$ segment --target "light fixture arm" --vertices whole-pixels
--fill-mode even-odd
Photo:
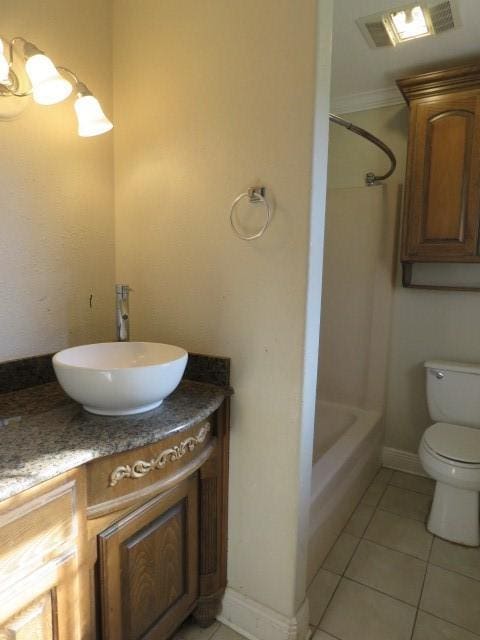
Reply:
[[[78,77],[74,72],[67,68],[62,66],[56,66],[57,70],[63,74],[64,76],[65,74],[70,76],[74,82],[75,86],[82,84]]]
[[[17,36],[10,40],[0,37],[0,97],[23,98],[31,96],[37,104],[49,106],[67,100],[74,87],[77,95],[74,105],[78,123],[78,134],[82,137],[90,137],[99,135],[111,130],[113,126],[104,113],[99,102],[87,87],[71,69],[61,66],[56,66],[48,56],[33,43],[20,36]],[[23,63],[25,74],[17,75],[17,59],[19,65]]]
[[[9,41],[8,40],[9,52],[9,64],[12,65],[13,63],[13,56],[15,44],[20,41],[23,42],[24,46],[28,44],[28,41],[24,38],[20,36],[15,36],[14,38]],[[3,41],[7,42],[5,39]]]

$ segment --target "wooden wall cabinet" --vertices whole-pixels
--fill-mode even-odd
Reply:
[[[469,65],[403,79],[396,82],[410,107],[410,117],[401,259],[404,266],[404,283],[408,286],[411,273],[411,265],[416,262],[480,262],[479,241],[480,197],[480,65]]]

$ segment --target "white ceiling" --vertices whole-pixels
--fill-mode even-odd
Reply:
[[[480,63],[480,0],[456,0],[462,25],[460,29],[444,33],[434,37],[421,38],[395,47],[385,47],[371,50],[355,22],[357,18],[404,5],[409,4],[409,0],[334,0],[334,19],[332,81],[332,106],[353,103],[357,99],[385,95],[395,96],[395,79],[414,73],[433,70],[477,59]]]

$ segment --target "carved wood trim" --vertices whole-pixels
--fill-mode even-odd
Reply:
[[[158,481],[136,491],[132,491],[125,495],[95,504],[87,507],[87,517],[90,521],[94,519],[135,505],[147,499],[156,494],[166,491],[180,482],[199,469],[211,456],[217,444],[217,439],[213,438],[200,453],[191,462],[174,473]]]
[[[131,465],[122,465],[113,470],[110,476],[109,486],[113,487],[120,481],[126,478],[133,478],[131,479],[141,478],[155,469],[161,469],[166,466],[169,462],[174,462],[182,458],[187,453],[192,451],[200,444],[204,442],[211,428],[211,424],[207,422],[200,429],[196,436],[192,436],[184,440],[180,444],[162,451],[157,457],[148,461],[142,460],[137,460]]]

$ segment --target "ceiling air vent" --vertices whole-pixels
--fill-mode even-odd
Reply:
[[[450,0],[430,7],[430,16],[433,28],[436,34],[438,33],[453,29],[457,26],[452,9]]]
[[[397,45],[418,38],[438,34],[461,26],[457,7],[454,0],[448,0],[441,2],[429,1],[421,1],[388,10],[358,19],[357,24],[370,47],[374,48]]]
[[[365,27],[368,31],[369,36],[371,41],[375,47],[393,46],[387,30],[384,25],[382,21],[378,21],[374,22],[369,22],[365,23]]]

